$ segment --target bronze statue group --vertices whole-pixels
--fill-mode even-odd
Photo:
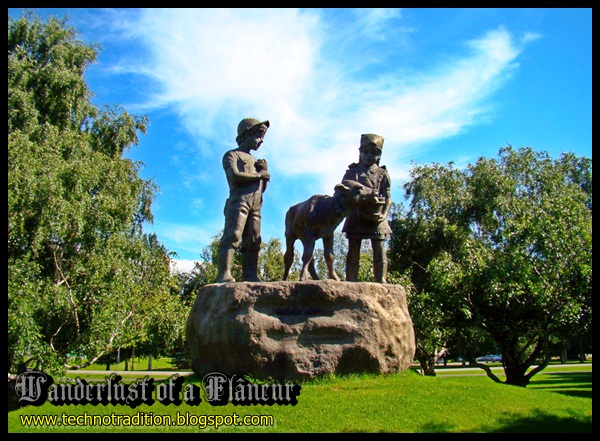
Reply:
[[[225,153],[222,160],[229,187],[229,196],[224,206],[225,224],[218,251],[218,270],[217,283],[235,282],[231,269],[235,252],[238,248],[241,253],[242,275],[243,281],[259,282],[257,271],[261,237],[261,211],[264,193],[268,185],[270,178],[266,160],[253,158],[251,152],[259,148],[270,125],[269,121],[262,121],[252,118],[245,118],[238,124],[236,140],[238,147]],[[346,281],[356,282],[358,278],[361,243],[363,239],[370,239],[373,252],[373,271],[375,282],[386,283],[387,261],[385,241],[392,231],[386,220],[392,203],[390,178],[385,166],[379,165],[384,141],[384,137],[374,134],[363,134],[360,139],[359,152],[359,162],[350,164],[342,179],[340,191],[353,191],[357,195],[348,210],[342,230],[348,239],[348,250],[346,261]],[[306,263],[313,265],[311,275],[316,278],[311,250]],[[364,193],[369,192],[370,198],[357,196]],[[330,242],[333,231],[327,237]],[[335,223],[329,229],[337,227]],[[333,259],[331,250],[329,259]]]

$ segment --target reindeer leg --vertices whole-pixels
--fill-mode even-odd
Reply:
[[[283,279],[284,281],[288,280],[289,274],[290,269],[293,263],[294,257],[294,244],[297,238],[294,232],[294,220],[296,207],[294,206],[289,209],[286,213],[285,222],[285,231],[286,247],[286,251],[284,255],[284,274]]]
[[[313,280],[319,280],[319,277],[317,272],[315,268],[315,260],[313,256],[309,264],[308,270]]]
[[[308,280],[309,272],[309,268],[313,259],[313,255],[315,243],[315,240],[307,238],[303,240],[303,249],[302,260],[303,264],[302,269],[299,280],[302,281]],[[315,274],[311,274],[314,278]],[[314,262],[313,264],[313,271],[314,269]]]
[[[322,238],[324,249],[324,258],[327,265],[329,278],[335,280],[339,281],[339,278],[336,273],[334,269],[334,262],[333,239],[333,235]]]
[[[294,257],[294,245],[296,238],[292,235],[286,235],[286,251],[284,255],[284,268],[285,266],[283,278],[284,281],[288,280],[290,269],[293,263]]]

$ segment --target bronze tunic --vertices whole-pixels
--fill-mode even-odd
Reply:
[[[261,241],[260,231],[261,223],[261,209],[263,201],[263,193],[265,186],[261,179],[245,182],[236,182],[226,173],[230,189],[230,193],[224,207],[225,225],[221,242],[221,246],[238,248],[241,244],[242,251],[259,250]],[[230,168],[241,172],[256,173],[256,160],[251,154],[238,150],[230,150],[223,156],[223,167],[226,171]]]
[[[369,219],[368,206],[354,208],[346,218],[342,231],[349,237],[365,239],[386,239],[392,232],[387,220],[379,222]],[[391,186],[391,181],[385,166],[374,165],[369,168],[359,163],[354,163],[349,166],[342,180],[351,180],[356,181],[367,187],[375,190],[378,196],[385,197]],[[371,206],[370,210],[375,210],[376,206]]]

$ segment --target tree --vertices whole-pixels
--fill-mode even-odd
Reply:
[[[152,221],[151,205],[157,188],[153,181],[141,179],[138,175],[141,165],[122,156],[127,149],[138,143],[138,133],[145,133],[148,118],[131,115],[118,106],[100,108],[91,103],[92,94],[84,80],[85,69],[97,59],[98,47],[86,45],[77,39],[77,31],[66,24],[67,20],[49,19],[46,24],[30,12],[18,20],[8,19],[8,363],[9,377],[23,370],[25,366],[60,376],[73,358],[84,360],[89,364],[105,353],[121,347],[131,346],[147,339],[149,321],[169,292],[168,257],[155,238],[142,233],[142,223]]]
[[[146,260],[149,264],[144,273],[143,279],[140,283],[145,284],[148,292],[160,287],[155,294],[146,296],[145,310],[143,314],[138,314],[135,319],[129,325],[141,330],[141,334],[139,339],[135,346],[137,355],[146,355],[155,358],[163,356],[169,356],[185,347],[185,328],[190,309],[187,303],[180,293],[177,274],[171,274],[171,261],[170,254],[163,245],[159,243],[155,235],[149,235],[147,249],[150,254]]]
[[[443,309],[445,316],[437,319],[440,324],[458,329],[475,328],[491,337],[503,356],[503,365],[507,384],[526,386],[531,378],[545,367],[558,346],[576,330],[583,334],[591,328],[592,239],[591,220],[591,160],[564,154],[556,161],[543,152],[536,153],[529,147],[516,150],[509,146],[500,150],[498,159],[481,158],[461,172],[452,165],[413,166],[410,180],[404,187],[410,200],[410,209],[395,221],[392,259],[397,269],[417,268],[413,281],[420,291],[431,295],[431,304]],[[486,365],[480,365],[493,380],[500,381]]]
[[[262,281],[268,282],[269,281],[278,281],[282,280],[284,270],[282,245],[280,240],[276,238],[272,238],[266,243],[261,244],[261,250],[258,263],[260,277]]]
[[[422,374],[428,376],[436,376],[435,367],[438,360],[445,355],[448,348],[448,342],[452,334],[452,329],[445,325],[445,310],[442,304],[436,302],[432,293],[425,291],[417,292],[413,290],[409,290],[407,300],[415,334],[415,359],[419,362]]]
[[[390,223],[393,233],[390,240],[390,248],[388,253],[390,273],[401,274],[406,278],[403,284],[407,290],[407,301],[415,333],[416,348],[415,359],[419,362],[423,375],[434,376],[436,362],[446,352],[448,343],[453,335],[455,322],[448,307],[448,299],[444,299],[433,284],[428,268],[431,262],[441,250],[453,250],[461,240],[460,231],[450,225],[443,217],[434,215],[427,210],[435,208],[429,205],[429,200],[445,199],[450,195],[463,200],[460,171],[435,164],[412,169],[414,180],[403,187],[413,198],[408,208],[402,203],[393,204]],[[435,190],[444,187],[444,192]]]

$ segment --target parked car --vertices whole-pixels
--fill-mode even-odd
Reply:
[[[501,362],[502,360],[502,356],[500,355],[494,354],[491,354],[483,356],[477,358],[476,361],[479,362]]]

